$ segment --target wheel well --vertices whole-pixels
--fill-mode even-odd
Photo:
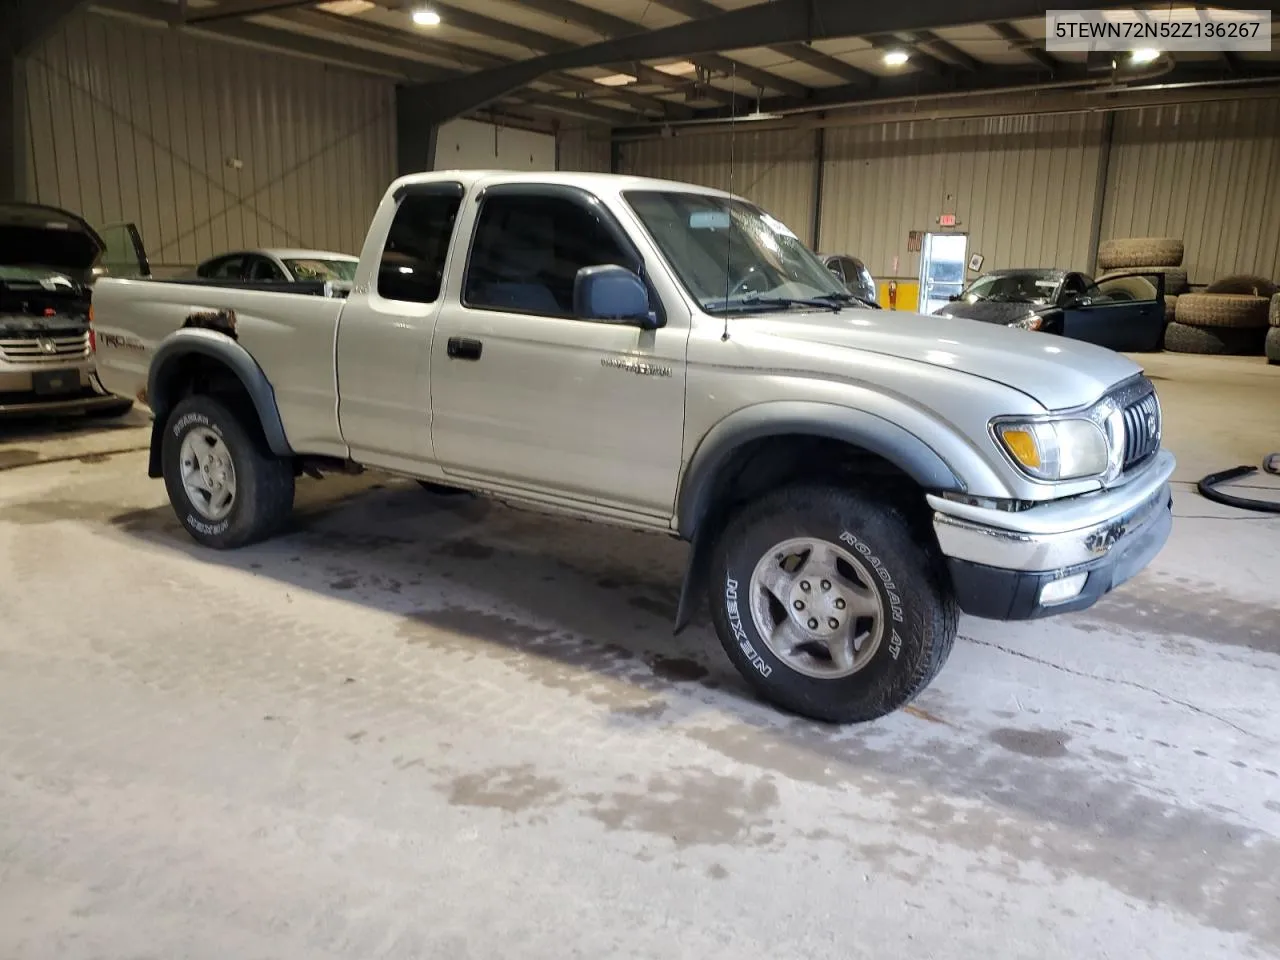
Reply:
[[[235,413],[251,436],[265,446],[266,440],[258,412],[248,389],[234,370],[221,360],[201,353],[188,353],[168,361],[158,372],[149,400],[155,417],[152,434],[149,469],[150,477],[159,477],[162,473],[161,459],[164,428],[170,411],[185,398],[195,395],[205,395],[215,397]]]
[[[924,504],[923,490],[911,476],[887,459],[849,442],[820,436],[786,435],[756,439],[736,448],[718,469],[711,489],[706,510],[698,524],[722,521],[745,504],[778,487],[799,482],[836,485],[872,491],[891,499],[912,513],[919,512]]]
[[[833,485],[872,492],[892,502],[922,536],[932,536],[929,513],[921,485],[906,472],[882,456],[847,441],[814,435],[784,434],[753,439],[734,449],[717,468],[700,515],[694,519],[693,545],[682,588],[675,628],[677,633],[687,625],[702,594],[714,542],[729,519],[745,505],[775,489],[797,482]]]
[[[204,354],[189,353],[165,364],[157,379],[154,399],[166,412],[187,396],[196,394],[211,395],[227,401],[242,401],[252,406],[252,400],[247,389],[236,373],[225,362]]]

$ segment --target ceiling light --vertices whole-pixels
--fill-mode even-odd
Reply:
[[[656,65],[655,69],[672,76],[683,76],[695,73],[697,69],[696,65],[689,61],[679,61],[673,63]]]
[[[412,19],[414,23],[420,26],[438,26],[441,22],[441,17],[437,12],[429,8],[425,8],[416,10],[412,13]]]
[[[1141,48],[1131,52],[1130,57],[1131,62],[1135,64],[1145,64],[1150,63],[1158,59],[1161,54],[1159,50],[1152,48]]]
[[[892,50],[885,53],[883,57],[883,61],[886,66],[894,67],[898,67],[907,63],[910,58],[907,52],[900,50]]]
[[[618,87],[637,82],[637,77],[622,73],[618,73],[600,78],[595,78],[594,82],[598,84],[610,87]]]

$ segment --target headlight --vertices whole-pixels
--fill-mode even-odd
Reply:
[[[1034,314],[1008,324],[1012,328],[1028,330],[1040,330],[1044,322],[1044,318]]]
[[[1092,419],[1072,418],[1056,420],[1019,420],[999,421],[994,424],[994,433],[1007,453],[1024,472],[1037,479],[1055,481],[1100,476],[1107,472],[1111,464],[1111,449],[1102,425]]]

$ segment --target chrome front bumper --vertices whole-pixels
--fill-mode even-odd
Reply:
[[[1003,619],[1020,619],[1084,608],[1143,569],[1165,544],[1172,525],[1171,477],[1177,464],[1171,452],[1162,450],[1140,474],[1121,487],[1010,512],[957,503],[937,496],[927,497],[934,512],[934,529],[942,553],[946,556],[962,609],[975,615]],[[1062,602],[1041,603],[1041,591],[1048,583],[1076,576],[1083,585]]]

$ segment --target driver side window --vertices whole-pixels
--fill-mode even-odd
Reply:
[[[599,213],[585,204],[563,196],[525,194],[495,194],[484,199],[477,220],[463,288],[465,305],[474,309],[489,309],[565,318],[574,316],[574,286],[578,271],[584,267],[611,264],[633,268],[633,259],[624,253],[602,221]]]

